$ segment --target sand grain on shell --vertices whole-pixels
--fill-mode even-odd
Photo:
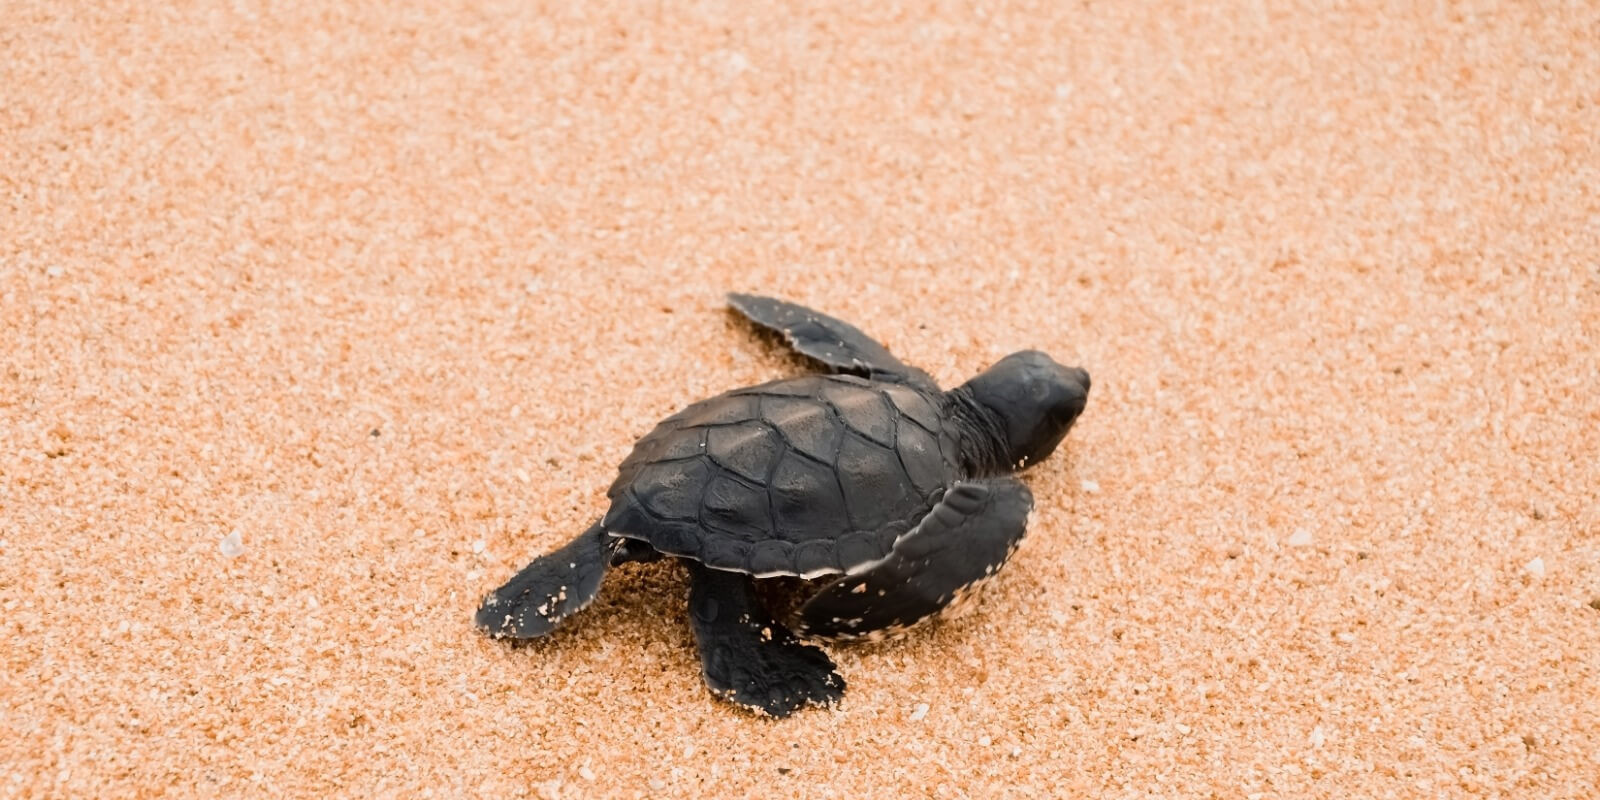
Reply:
[[[23,0],[7,5],[0,70],[0,740],[0,796],[993,797],[1580,797],[1599,773],[1600,487],[1600,139],[1600,10],[1590,4],[1297,7],[1247,2],[1178,9],[1095,3],[987,6],[661,8],[606,2],[545,9],[512,1],[188,7],[114,2],[76,8]],[[585,529],[630,442],[681,404],[799,367],[723,311],[725,290],[782,294],[860,323],[905,358],[954,384],[1010,350],[1036,346],[1094,373],[1094,396],[1065,453],[1032,469],[1032,534],[967,616],[886,644],[833,648],[850,688],[842,705],[777,723],[730,711],[702,687],[683,610],[684,577],[667,563],[624,567],[594,605],[547,642],[515,648],[471,630],[476,600],[532,556]]]

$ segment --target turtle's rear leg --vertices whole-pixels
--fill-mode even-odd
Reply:
[[[597,523],[562,548],[535,559],[502,586],[491,593],[482,601],[475,618],[477,626],[493,636],[528,639],[540,637],[550,632],[564,619],[589,605],[598,593],[602,581],[612,561],[615,540],[607,534],[601,524]]]
[[[841,698],[846,684],[828,656],[818,648],[801,643],[791,631],[771,619],[755,595],[753,579],[748,575],[711,569],[696,562],[685,560],[691,575],[689,602],[691,622],[702,661],[704,680],[713,693],[732,702],[775,717],[785,717],[804,704],[831,705]]]

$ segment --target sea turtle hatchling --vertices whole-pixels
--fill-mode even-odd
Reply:
[[[494,637],[539,638],[593,601],[610,566],[673,556],[687,566],[689,615],[707,686],[718,696],[768,715],[785,717],[804,704],[832,705],[846,686],[828,655],[798,638],[864,638],[907,627],[936,614],[1001,567],[1023,537],[1032,494],[1013,474],[1053,453],[1085,406],[1091,380],[1085,369],[1062,366],[1038,350],[1012,353],[958,388],[943,392],[926,372],[901,362],[878,343],[847,323],[795,304],[758,296],[731,294],[730,305],[759,326],[781,333],[795,350],[826,367],[828,372],[782,379],[700,400],[661,422],[634,445],[608,492],[611,505],[603,518],[562,548],[536,559],[482,601],[475,624]],[[763,607],[754,582],[780,575],[819,580],[821,588],[799,608],[790,630]]]

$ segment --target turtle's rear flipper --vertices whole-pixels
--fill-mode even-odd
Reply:
[[[817,361],[835,371],[876,378],[917,383],[931,387],[936,385],[925,372],[901,362],[879,343],[854,326],[820,312],[790,302],[754,295],[731,293],[727,299],[733,308],[758,325],[781,334],[796,351]]]
[[[704,680],[712,692],[722,698],[773,717],[786,717],[804,704],[831,705],[841,698],[846,684],[829,657],[818,648],[802,644],[789,630],[771,619],[754,593],[753,579],[749,575],[715,570],[685,559],[691,574],[689,601],[691,622],[702,660]]]
[[[493,636],[523,639],[537,638],[550,632],[563,620],[588,605],[596,597],[611,560],[612,540],[600,524],[596,524],[561,548],[536,559],[484,599],[475,616],[477,626]]]
[[[1033,498],[1025,485],[1013,477],[955,484],[914,529],[898,540],[887,559],[828,585],[800,609],[800,630],[807,635],[841,638],[873,637],[907,628],[959,601],[1002,566],[1022,539]]]

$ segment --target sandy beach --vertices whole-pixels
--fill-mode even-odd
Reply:
[[[1592,798],[1600,761],[1600,10],[1594,3],[897,3],[178,2],[13,3],[0,29],[0,797]],[[850,688],[840,706],[769,721],[716,700],[702,685],[676,563],[620,567],[594,605],[545,641],[512,647],[473,629],[478,598],[597,519],[618,463],[654,422],[693,401],[807,367],[726,310],[729,290],[781,296],[851,321],[949,388],[1019,348],[1039,348],[1094,375],[1088,407],[1061,451],[1023,476],[1037,498],[1026,541],[965,614],[884,643],[828,646]]]

